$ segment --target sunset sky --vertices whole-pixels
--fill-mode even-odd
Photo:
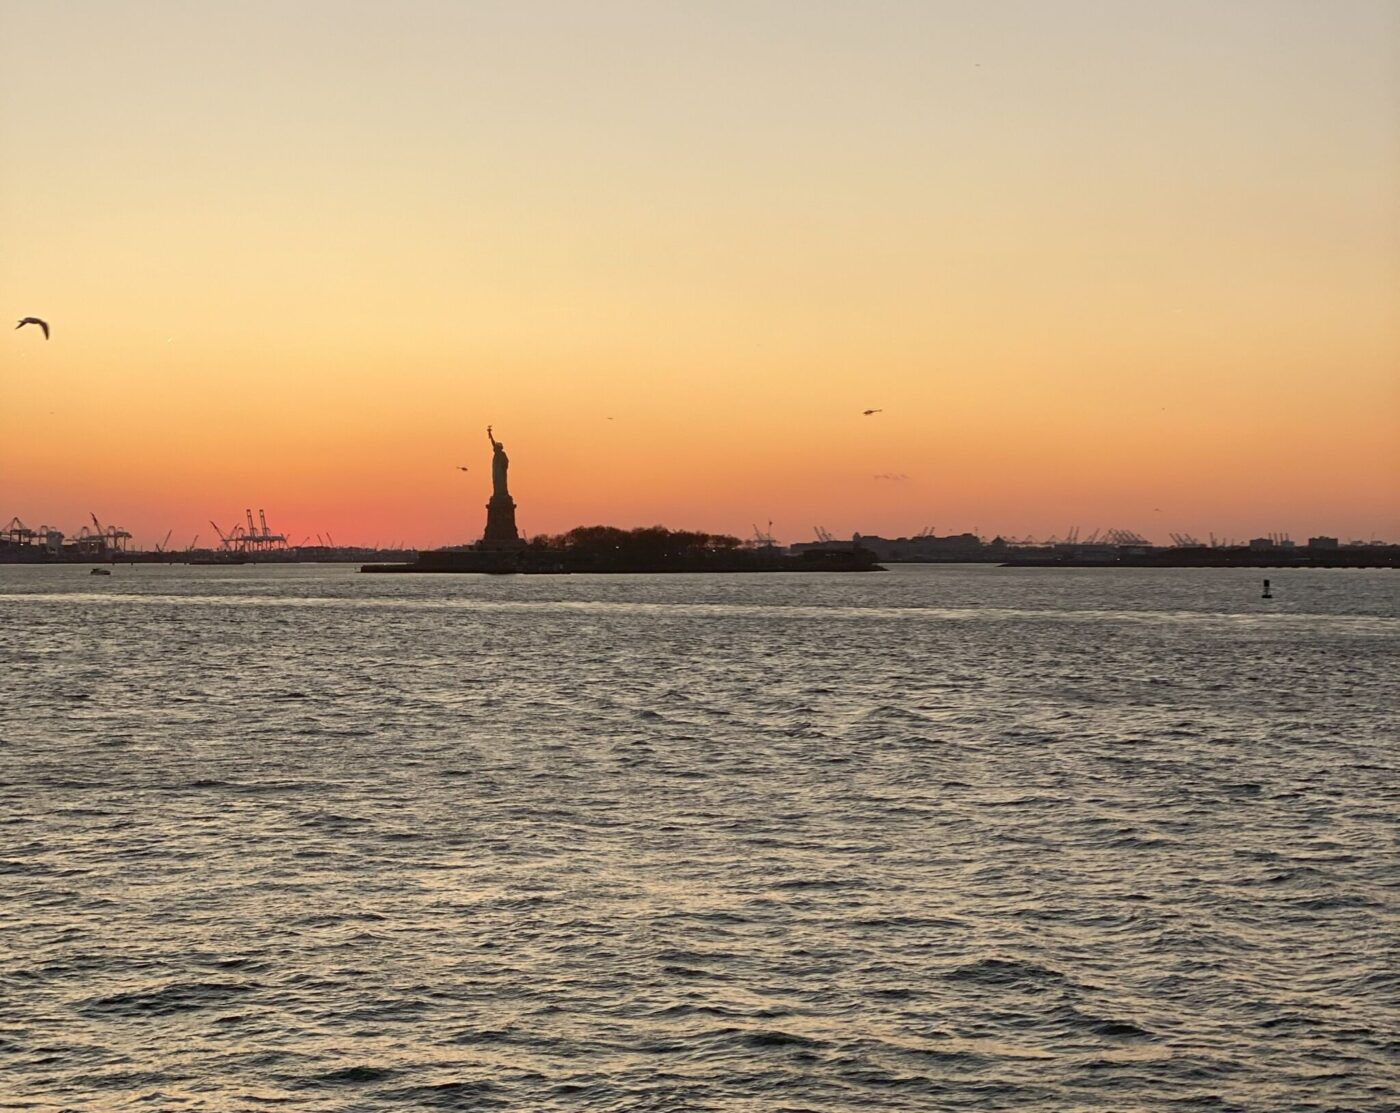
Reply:
[[[318,532],[348,542],[438,545],[478,538],[490,485],[488,422],[508,449],[521,529],[531,534],[596,522],[748,532],[771,519],[778,538],[938,530],[1042,536],[1104,527],[1247,537],[1270,531],[1400,539],[1400,3],[1386,2],[533,3],[0,1],[0,312],[46,317],[54,334],[0,328],[0,516],[76,532],[91,510],[149,545],[173,528],[177,546],[259,508],[295,541]]]

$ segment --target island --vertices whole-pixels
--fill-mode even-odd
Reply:
[[[609,526],[586,526],[555,536],[537,537],[508,548],[488,543],[422,552],[414,562],[362,565],[362,573],[476,573],[499,574],[774,572],[848,572],[881,571],[873,553],[861,547],[790,555],[772,545],[747,545],[735,537],[656,526],[627,530]]]
[[[489,424],[486,429],[492,450],[492,493],[486,505],[486,522],[482,537],[476,543],[421,552],[412,562],[364,564],[362,573],[471,573],[504,574],[764,572],[845,572],[881,570],[872,552],[856,544],[838,551],[825,551],[788,555],[766,539],[755,545],[731,536],[653,526],[628,530],[609,526],[582,526],[560,535],[521,539],[515,520],[516,503],[509,491],[509,457]]]

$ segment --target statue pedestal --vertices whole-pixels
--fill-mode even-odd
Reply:
[[[508,495],[494,495],[486,505],[487,515],[486,527],[482,540],[476,547],[480,550],[506,550],[522,548],[524,544],[519,535],[515,519],[516,502]]]

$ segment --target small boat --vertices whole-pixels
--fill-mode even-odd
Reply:
[[[90,575],[97,576],[110,576],[111,574],[110,570],[99,568],[94,568],[90,570]]]

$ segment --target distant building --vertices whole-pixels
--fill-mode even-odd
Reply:
[[[792,544],[788,551],[796,555],[814,551],[819,552],[846,551],[858,547],[873,552],[878,560],[889,562],[949,562],[985,560],[1003,553],[1006,548],[1005,542],[1000,540],[989,545],[972,533],[938,537],[928,534],[913,537],[887,538],[876,535],[857,534],[849,541],[830,540]]]
[[[1309,538],[1307,544],[1309,548],[1320,549],[1339,549],[1339,539],[1335,537],[1320,536]]]
[[[1255,538],[1248,541],[1248,548],[1252,551],[1267,551],[1276,547],[1272,538]]]

